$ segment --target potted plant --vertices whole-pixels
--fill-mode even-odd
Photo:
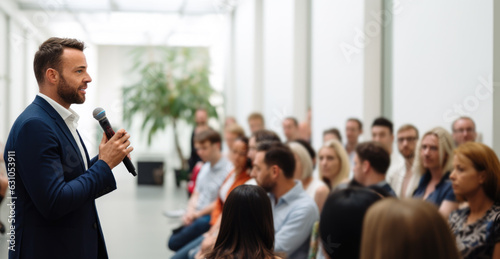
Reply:
[[[184,121],[190,124],[194,124],[194,115],[196,110],[200,108],[206,109],[210,117],[217,117],[216,109],[210,102],[210,98],[214,93],[209,80],[210,62],[208,49],[200,47],[140,47],[132,51],[134,63],[132,70],[140,76],[134,84],[124,87],[124,122],[130,125],[135,116],[139,114],[142,121],[142,131],[147,133],[148,145],[150,145],[153,136],[164,129],[169,125],[173,126],[174,139],[176,151],[181,163],[181,171],[187,178],[188,163],[182,152],[177,131],[179,122]]]

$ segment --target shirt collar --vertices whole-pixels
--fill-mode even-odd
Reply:
[[[437,183],[436,188],[440,186],[446,182],[449,178],[450,172],[446,172],[442,177],[438,184]],[[428,169],[424,175],[424,179],[423,180],[426,186],[429,183],[432,178],[431,174],[429,170]]]
[[[48,102],[56,111],[61,117],[64,121],[72,122],[75,126],[76,129],[77,127],[80,116],[73,110],[71,108],[67,109],[49,97],[41,93],[38,93],[38,97],[39,96]]]
[[[294,180],[295,184],[295,186],[286,193],[280,198],[276,204],[277,205],[281,204],[282,202],[289,203],[294,200],[304,191],[302,185],[301,181],[297,180]],[[270,196],[274,199],[274,195],[271,193],[270,192]]]

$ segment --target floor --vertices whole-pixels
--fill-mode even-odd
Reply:
[[[162,211],[166,209],[171,210],[184,208],[188,200],[184,181],[179,189],[175,185],[173,172],[167,172],[163,186],[137,186],[137,179],[129,174],[123,166],[120,166],[114,171],[118,189],[100,198],[96,202],[110,258],[127,259],[137,258],[160,259],[170,258],[173,254],[165,245],[172,229],[180,226],[180,219],[168,219],[162,215]],[[7,235],[0,235],[0,259],[7,259]],[[7,223],[8,211],[7,203],[5,199],[0,206],[0,218],[2,222]]]

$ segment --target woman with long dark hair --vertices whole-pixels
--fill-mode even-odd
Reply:
[[[272,259],[277,258],[273,252],[274,242],[274,226],[271,206],[269,198],[264,190],[260,186],[246,185],[242,185],[235,188],[228,196],[224,205],[220,229],[215,245],[213,250],[204,257],[207,259],[234,259],[232,258],[244,259],[248,258],[255,259]]]

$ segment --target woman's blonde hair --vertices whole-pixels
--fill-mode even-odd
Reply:
[[[333,139],[324,143],[322,147],[318,150],[320,151],[324,148],[330,148],[334,150],[340,162],[340,170],[338,174],[332,182],[328,179],[323,179],[323,181],[327,182],[328,186],[332,189],[342,181],[348,178],[349,177],[350,167],[350,162],[347,154],[342,144],[337,140]],[[321,168],[320,166],[319,169],[320,175],[322,175]]]
[[[481,185],[485,193],[491,200],[496,201],[500,201],[500,163],[498,158],[494,151],[489,147],[483,144],[474,142],[466,142],[455,149],[454,154],[463,156],[470,160],[474,166],[475,170],[479,172],[484,171],[486,175],[485,182]],[[464,197],[456,195],[458,200],[465,200]]]
[[[446,221],[438,211],[437,207],[425,201],[414,199],[405,199],[401,200],[388,198],[373,205],[368,211],[364,219],[363,225],[361,249],[361,259],[419,259],[423,258],[428,259],[443,259],[447,258],[452,259],[461,258],[456,245],[455,239]]]
[[[302,173],[301,180],[307,179],[308,178],[312,176],[313,168],[312,160],[309,154],[305,148],[300,144],[296,142],[289,142],[288,145],[292,151],[299,159],[302,166]]]
[[[425,174],[426,170],[423,165],[420,153],[421,152],[422,142],[425,137],[429,135],[437,136],[439,143],[438,148],[440,164],[443,170],[443,174],[449,172],[453,169],[453,151],[455,147],[451,134],[445,129],[441,127],[435,127],[429,131],[424,134],[418,143],[416,151],[415,161],[413,167],[413,171],[419,175]]]

